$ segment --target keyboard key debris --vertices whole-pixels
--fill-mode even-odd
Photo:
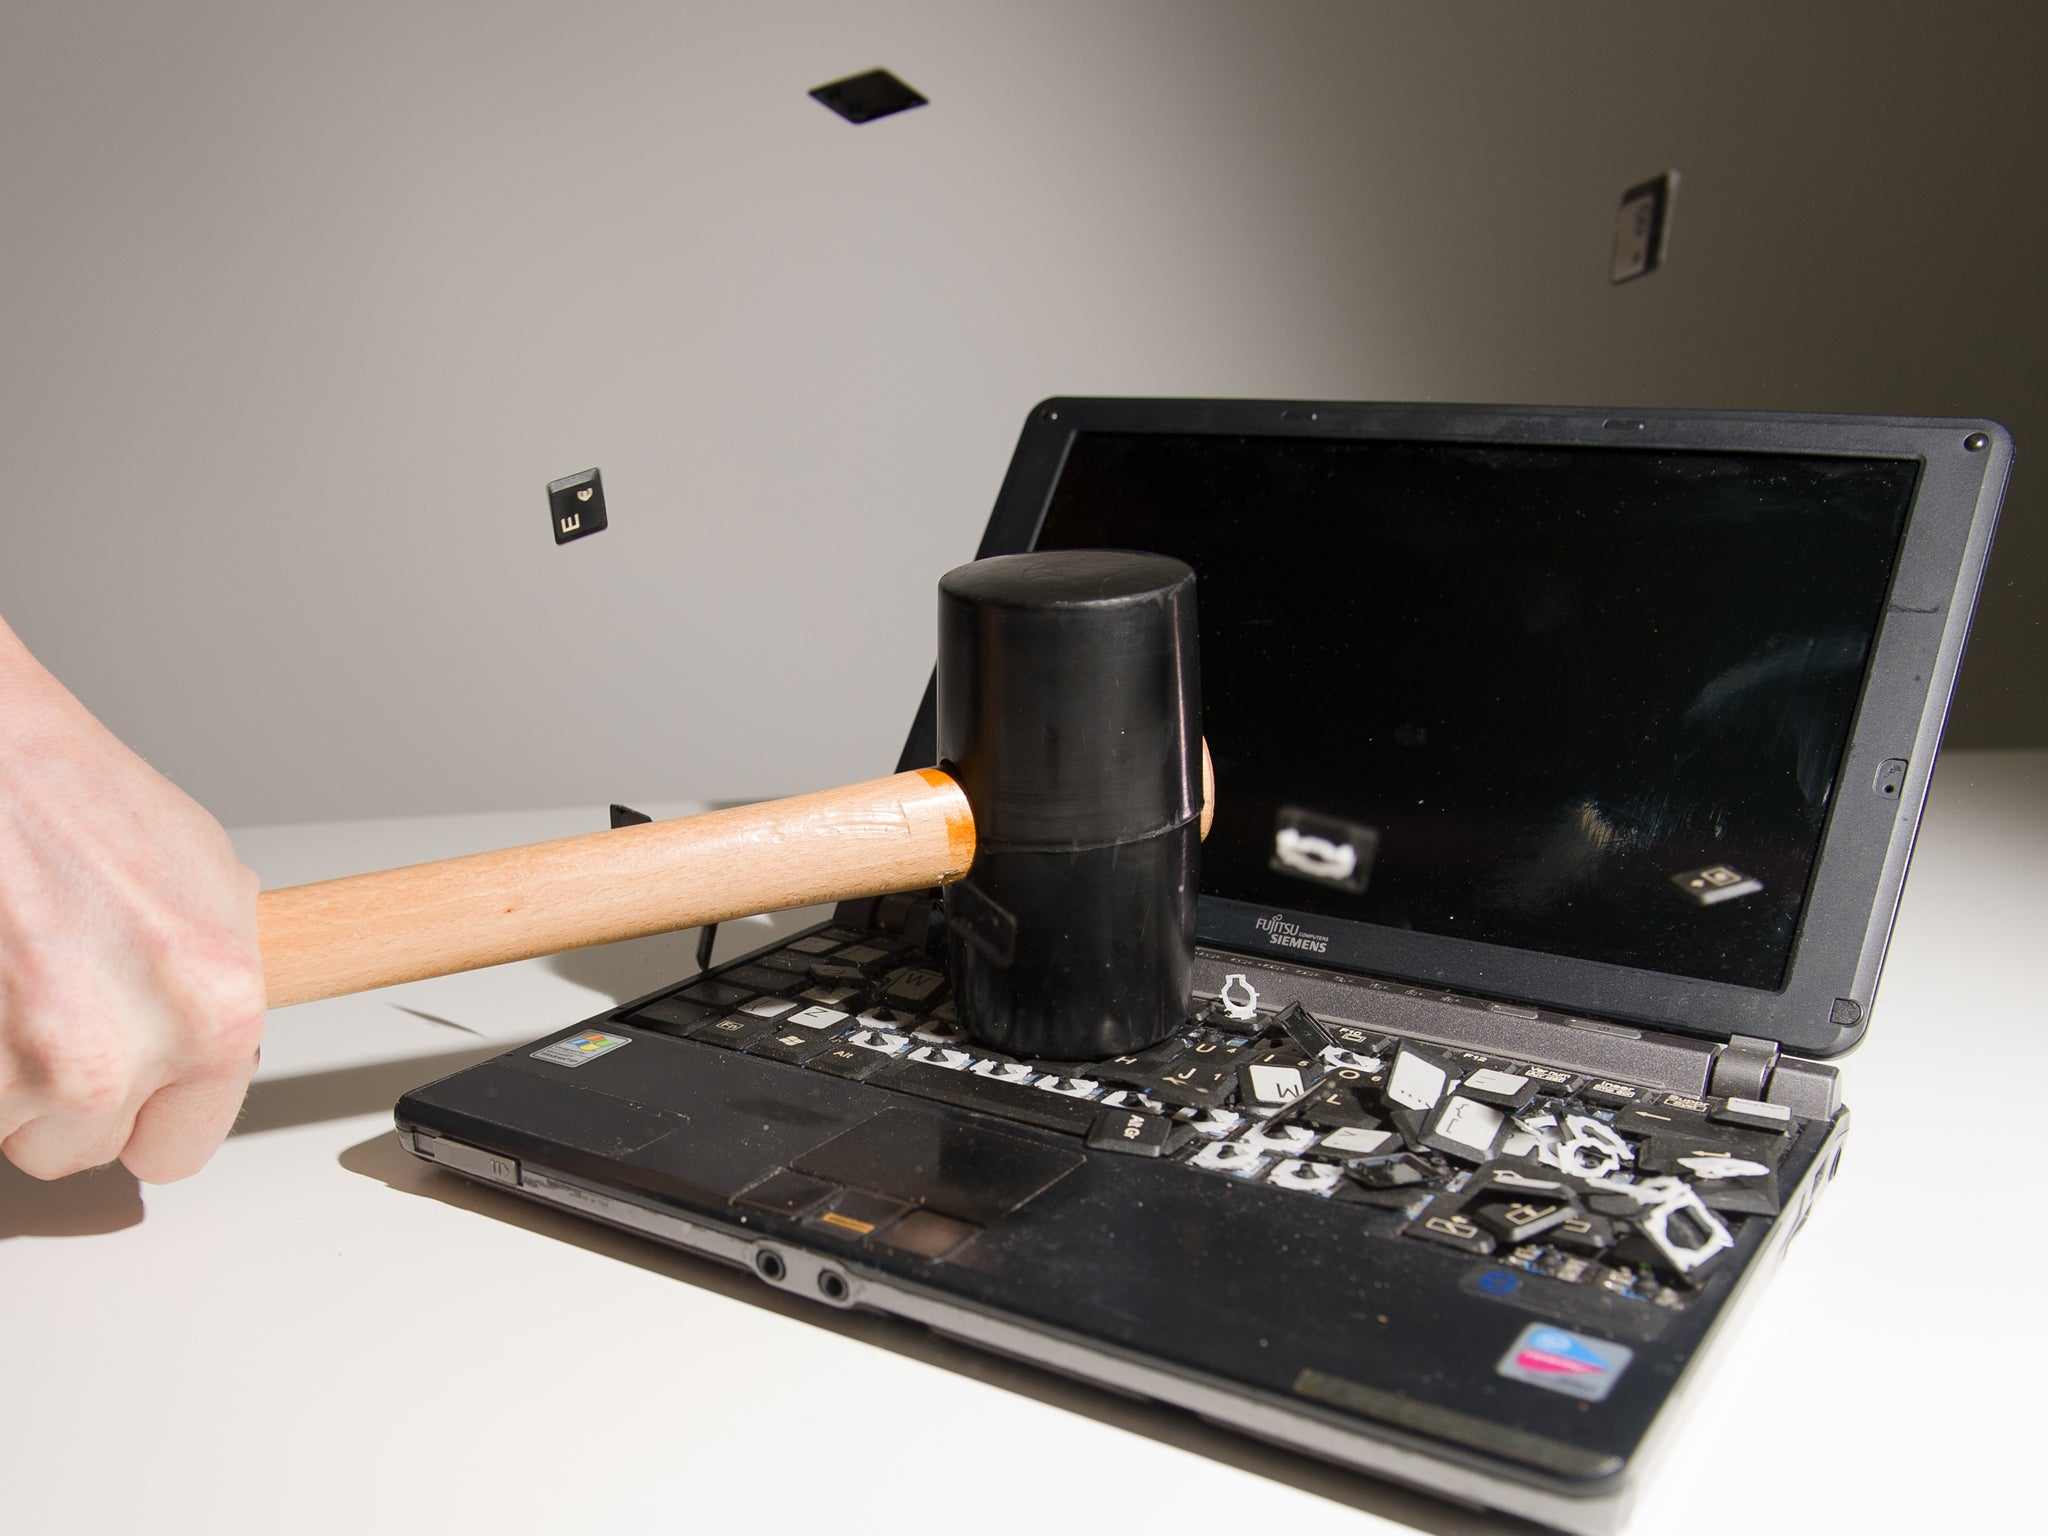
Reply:
[[[1370,1025],[1320,1019],[1298,1002],[1245,1020],[1207,1003],[1183,1033],[1139,1052],[1096,1063],[1017,1060],[989,1052],[961,1032],[943,971],[897,937],[832,928],[690,983],[621,1022],[711,1042],[803,1070],[862,1080],[1069,1138],[1096,1153],[1175,1165],[1242,1185],[1245,1198],[1335,1200],[1377,1240],[1416,1240],[1460,1261],[1477,1257],[1646,1305],[1681,1309],[1740,1243],[1744,1220],[1780,1211],[1780,1166],[1805,1126],[1785,1108],[1760,1099],[1703,1097],[1405,1038]]]

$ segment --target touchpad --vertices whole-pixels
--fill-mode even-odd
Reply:
[[[976,1224],[985,1224],[1013,1211],[1085,1162],[1084,1155],[907,1108],[892,1106],[798,1158],[790,1166],[816,1177],[913,1202]]]

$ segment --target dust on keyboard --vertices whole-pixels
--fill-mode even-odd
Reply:
[[[675,990],[626,1016],[629,1023],[1080,1139],[1092,1151],[1159,1159],[1270,1191],[1355,1205],[1367,1229],[1492,1258],[1495,1263],[1676,1310],[1721,1267],[1748,1219],[1778,1212],[1780,1170],[1803,1125],[1781,1107],[1739,1098],[1698,1098],[1320,1020],[1296,1004],[1272,1013],[1231,992],[1204,1007],[1181,1034],[1142,1052],[1095,1063],[1019,1060],[990,1052],[964,1035],[940,968],[895,937],[829,928]]]

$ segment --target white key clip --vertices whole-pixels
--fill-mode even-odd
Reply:
[[[1226,976],[1218,998],[1226,1016],[1234,1021],[1247,1022],[1257,1019],[1258,994],[1245,973],[1232,973]],[[1238,991],[1238,998],[1233,998],[1232,991],[1234,985]]]

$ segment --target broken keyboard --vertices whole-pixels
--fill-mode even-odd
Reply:
[[[1132,1055],[1084,1063],[1009,1058],[970,1041],[960,1027],[942,970],[896,937],[828,927],[642,1004],[625,1022],[1081,1139],[1091,1150],[1172,1161],[1198,1174],[1358,1207],[1371,1230],[1491,1258],[1494,1263],[1678,1310],[1736,1248],[1744,1220],[1778,1213],[1781,1168],[1805,1126],[1783,1107],[1749,1099],[1695,1097],[1317,1019],[1297,1004],[1268,1011],[1240,976],[1171,1039]]]

